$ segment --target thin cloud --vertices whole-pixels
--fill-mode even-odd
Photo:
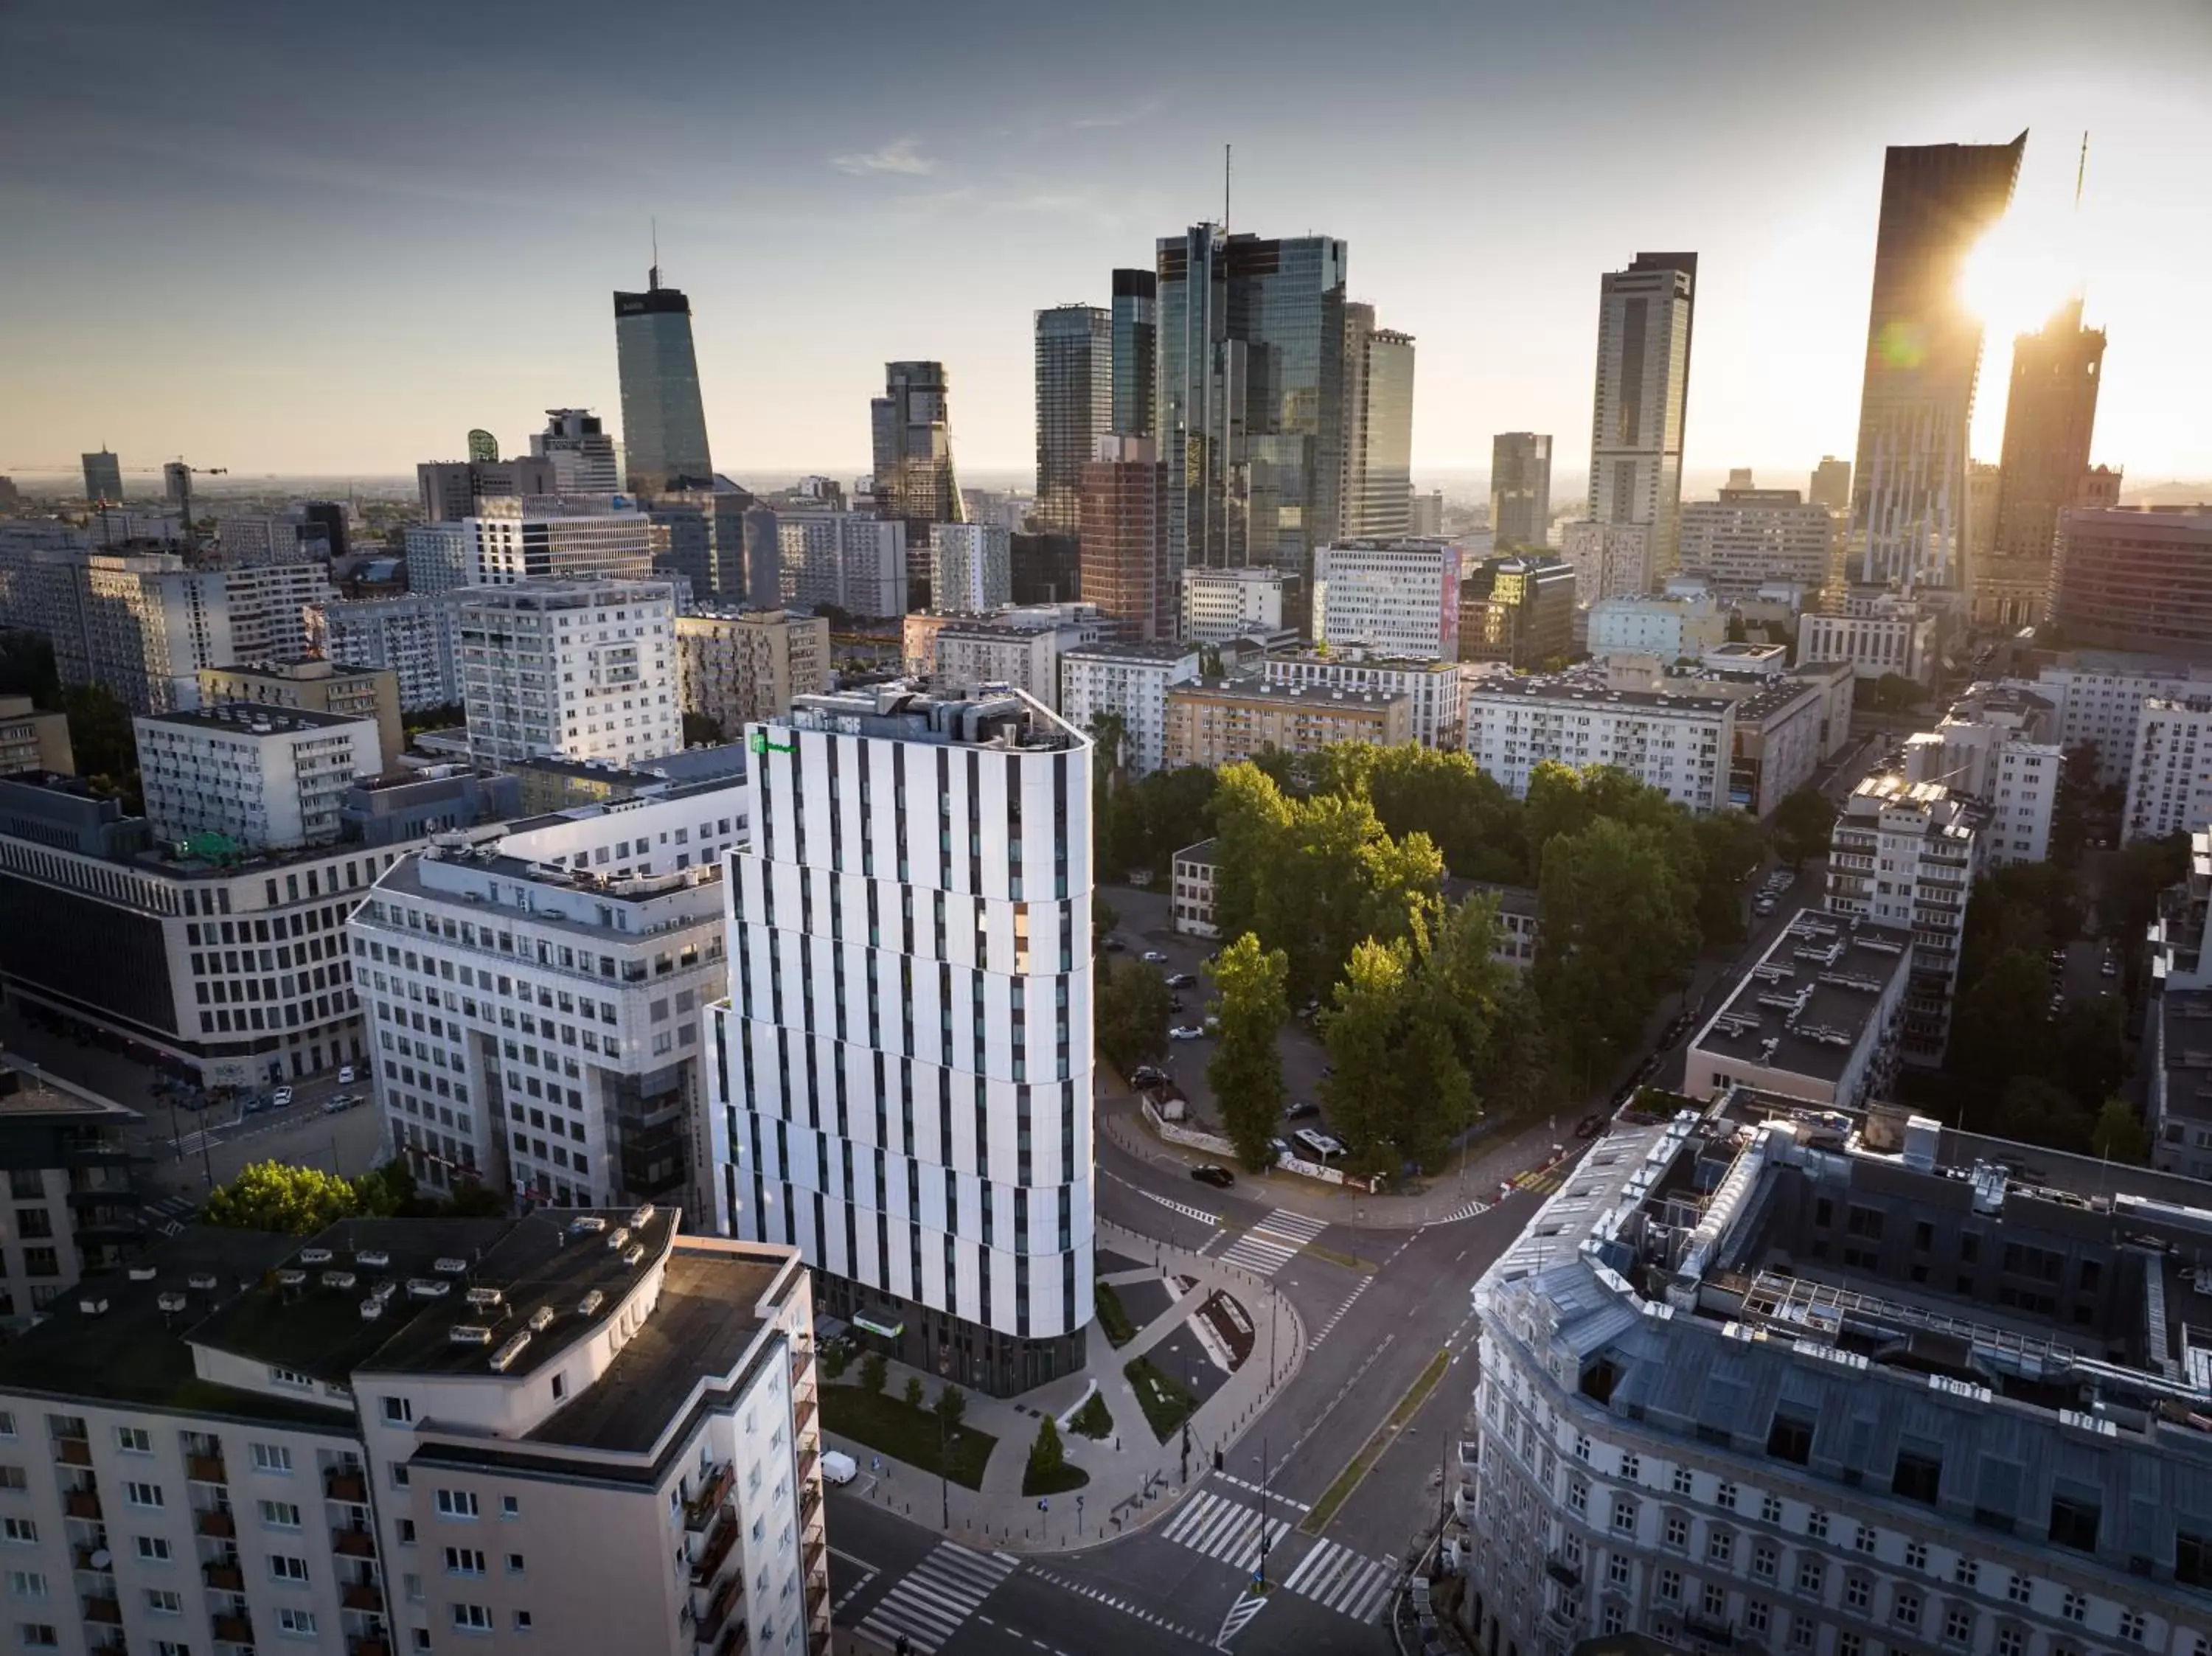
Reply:
[[[830,166],[851,176],[862,177],[884,175],[927,176],[936,173],[937,161],[920,151],[918,139],[911,135],[895,139],[872,150],[841,154],[830,157]]]
[[[1070,130],[1079,130],[1119,128],[1133,124],[1159,112],[1162,106],[1162,100],[1155,95],[1121,110],[1073,118],[1067,123]]]

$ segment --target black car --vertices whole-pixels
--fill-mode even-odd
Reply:
[[[1200,1182],[1218,1189],[1228,1189],[1235,1184],[1235,1176],[1231,1170],[1218,1164],[1203,1164],[1191,1168],[1191,1177]]]
[[[1139,1065],[1131,1072],[1129,1078],[1131,1087],[1140,1089],[1164,1084],[1168,1078],[1163,1071],[1151,1065]]]
[[[1285,1105],[1282,1112],[1282,1119],[1285,1120],[1295,1120],[1315,1115],[1316,1112],[1316,1105],[1306,1101],[1292,1101]]]
[[[1125,952],[1127,945],[1121,939],[1109,936],[1103,940],[1101,946],[1105,952],[1118,954]]]

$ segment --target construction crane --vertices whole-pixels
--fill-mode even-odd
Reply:
[[[179,504],[187,555],[198,549],[198,539],[191,511],[191,478],[196,475],[216,476],[228,475],[228,468],[191,466],[180,457],[162,467],[167,494]]]

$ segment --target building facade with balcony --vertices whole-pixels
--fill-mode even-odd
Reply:
[[[1893,771],[1864,778],[1844,802],[1832,828],[1826,883],[1826,907],[1832,912],[1909,930],[1912,938],[1912,970],[1908,982],[1901,1046],[1905,1061],[1925,1066],[1940,1063],[1947,1042],[1970,890],[1983,865],[1984,810],[1938,784],[1916,781]]]
[[[1171,686],[1196,678],[1201,664],[1198,646],[1166,640],[1150,642],[1102,642],[1065,651],[1060,658],[1059,709],[1071,725],[1096,735],[1098,717],[1108,714],[1119,721],[1121,740],[1121,761],[1133,778],[1146,775],[1164,765],[1167,696]]]
[[[675,596],[673,586],[658,581],[531,579],[509,586],[471,588],[459,598],[459,658],[471,761],[489,768],[546,753],[633,763],[675,752],[682,747],[674,646]]]
[[[128,1149],[118,1135],[141,1122],[141,1113],[14,1058],[0,1053],[0,1165],[14,1212],[0,1243],[0,1326],[15,1334],[27,1327],[87,1272],[114,1268],[135,1254],[148,1239],[136,1175],[144,1162]]]
[[[1617,767],[1698,814],[1727,809],[1737,701],[1724,695],[1608,688],[1604,680],[1586,673],[1505,680],[1469,688],[1466,705],[1467,747],[1476,765],[1517,798],[1525,798],[1534,768],[1548,759],[1577,769],[1597,763]]]
[[[120,1274],[82,1283],[46,1322],[0,1352],[0,1454],[13,1469],[6,1521],[14,1643],[77,1655],[185,1650],[228,1656],[280,1647],[374,1656],[437,1649],[623,1651],[690,1656],[829,1650],[830,1619],[809,1282],[793,1250],[678,1235],[679,1210],[649,1207],[513,1219],[349,1220],[311,1237],[194,1227]]]
[[[1200,679],[1172,687],[1168,692],[1164,752],[1167,767],[1198,765],[1212,768],[1253,757],[1269,749],[1298,755],[1341,741],[1390,746],[1414,739],[1412,700],[1401,692],[1265,682],[1245,679]]]
[[[1263,681],[1269,685],[1323,691],[1346,690],[1405,697],[1409,709],[1412,741],[1438,750],[1456,750],[1464,745],[1464,703],[1466,678],[1455,659],[1404,658],[1352,649],[1338,652],[1300,652],[1267,655],[1262,664]]]

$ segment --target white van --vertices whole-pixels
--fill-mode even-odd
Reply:
[[[1299,1128],[1291,1135],[1297,1144],[1317,1161],[1324,1161],[1346,1154],[1346,1146],[1333,1136],[1306,1128]]]
[[[851,1456],[835,1450],[823,1450],[820,1457],[822,1476],[826,1483],[841,1485],[852,1482],[857,1475],[858,1468],[856,1460]]]

